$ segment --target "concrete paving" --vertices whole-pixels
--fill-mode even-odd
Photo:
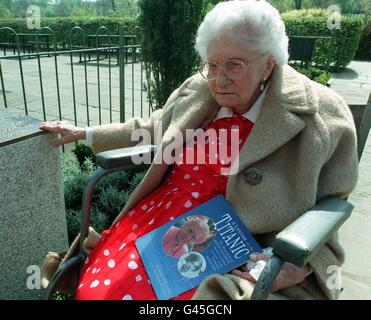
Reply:
[[[371,91],[371,62],[359,61],[352,61],[344,71],[339,73],[333,73],[329,83],[332,89],[339,93],[344,98],[348,105],[363,105],[367,102],[369,95]]]
[[[345,288],[341,295],[340,299],[346,300],[363,299],[371,300],[371,253],[370,249],[371,245],[371,134],[369,134],[362,156],[359,167],[359,179],[356,188],[351,194],[348,201],[352,203],[355,207],[351,216],[340,229],[339,234],[340,241],[346,252],[346,260],[342,270],[342,286]],[[366,104],[371,90],[371,62],[353,61],[344,72],[332,75],[331,84],[331,88],[344,97],[348,104],[355,104],[362,105]]]

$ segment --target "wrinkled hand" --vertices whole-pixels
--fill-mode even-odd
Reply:
[[[59,134],[57,139],[51,141],[51,145],[55,147],[59,147],[60,145],[69,143],[75,141],[79,139],[85,139],[85,128],[80,128],[73,125],[66,121],[51,121],[49,122],[42,122],[39,127],[50,132]]]
[[[282,267],[280,272],[273,283],[271,291],[274,293],[284,288],[290,287],[303,282],[310,268],[306,266],[304,268],[300,268],[290,263],[285,262]],[[232,274],[240,277],[249,281],[256,282],[255,278],[250,275],[245,264],[242,268],[242,271],[237,269],[232,271]],[[254,253],[250,256],[250,260],[254,262],[261,260],[268,262],[270,258],[266,255],[259,253]]]
[[[96,244],[97,244],[101,237],[101,235],[95,231],[92,227],[89,227],[89,232],[87,237],[84,241],[83,246],[84,251],[89,255],[90,253],[94,248]]]

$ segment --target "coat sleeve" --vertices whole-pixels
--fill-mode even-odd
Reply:
[[[324,165],[322,167],[318,181],[317,200],[330,196],[338,196],[345,199],[351,192],[355,188],[358,176],[358,164],[356,131],[352,115],[348,107],[345,102],[340,96],[332,94],[331,99],[325,98],[320,108],[319,117],[322,119],[321,134],[325,151]],[[329,299],[337,299],[342,288],[336,288],[335,274],[334,270],[339,267],[344,263],[345,257],[344,251],[338,241],[338,234],[336,231],[331,238],[321,249],[309,264],[313,269],[314,274],[322,290]]]
[[[132,139],[132,132],[139,129],[150,134],[151,141],[148,141],[148,143],[154,144],[155,125],[161,122],[162,128],[162,133],[165,131],[170,122],[175,100],[178,96],[179,88],[171,94],[164,107],[153,112],[148,120],[137,117],[132,118],[124,123],[115,123],[102,125],[93,127],[93,132],[92,147],[94,154],[104,151],[135,146],[139,142]]]

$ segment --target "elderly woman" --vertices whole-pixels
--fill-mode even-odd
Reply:
[[[356,134],[352,115],[343,99],[329,89],[310,80],[287,65],[288,55],[288,41],[283,23],[277,10],[263,0],[221,2],[208,13],[198,30],[196,48],[203,61],[199,73],[186,80],[169,98],[163,109],[155,111],[147,122],[136,117],[124,123],[98,126],[87,131],[62,122],[44,123],[41,128],[62,134],[55,146],[87,137],[95,153],[111,149],[133,146],[137,143],[130,138],[134,129],[146,129],[153,134],[156,121],[161,121],[163,132],[160,147],[168,146],[176,132],[190,129],[239,131],[239,145],[238,166],[236,172],[227,176],[220,174],[223,159],[211,164],[211,153],[206,164],[198,165],[179,162],[170,166],[165,163],[153,163],[111,228],[103,232],[103,237],[89,237],[92,251],[82,273],[76,295],[77,299],[152,299],[156,298],[135,247],[133,240],[219,194],[223,194],[262,246],[269,246],[275,235],[316,204],[319,199],[332,195],[346,197],[356,185],[357,173]],[[286,262],[274,284],[270,299],[337,299],[340,290],[327,285],[329,266],[340,266],[344,260],[344,253],[335,235],[302,270]],[[233,271],[229,274],[210,276],[197,288],[181,294],[177,299],[249,299],[254,286],[254,279],[243,269]],[[250,257],[253,261],[269,259],[259,253]]]

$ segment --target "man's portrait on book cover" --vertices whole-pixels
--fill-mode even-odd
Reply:
[[[179,258],[185,254],[192,251],[203,251],[212,241],[215,238],[216,232],[215,224],[213,220],[206,216],[191,216],[177,222],[177,223],[171,226],[166,232],[163,237],[162,244],[163,249],[166,254],[172,257]]]

